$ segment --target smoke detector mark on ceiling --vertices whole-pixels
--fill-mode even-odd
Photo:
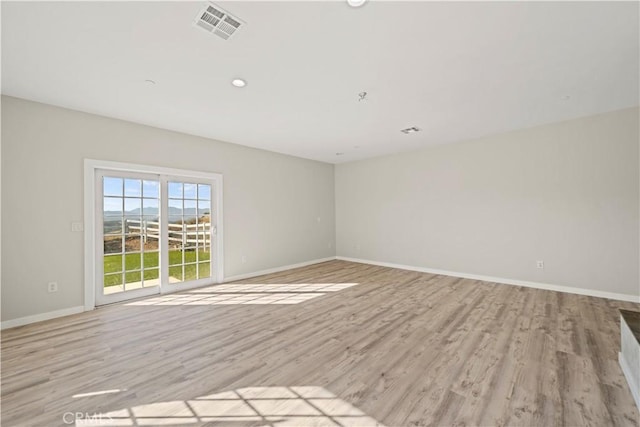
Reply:
[[[407,128],[400,131],[405,134],[415,133],[420,131],[420,129],[416,127],[409,127],[411,128]]]
[[[237,17],[230,14],[226,11],[213,3],[209,3],[198,15],[194,24],[198,27],[208,32],[227,40],[237,32],[245,23]]]

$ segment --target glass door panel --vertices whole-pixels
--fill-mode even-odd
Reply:
[[[182,181],[168,181],[168,209],[169,219],[168,223],[169,245],[169,283],[178,283],[210,278],[212,257],[211,258],[212,242],[211,215],[211,198],[212,188],[210,184],[206,184]]]
[[[159,292],[160,278],[159,268],[160,216],[160,184],[158,176],[136,176],[114,172],[103,171],[97,175],[97,184],[99,192],[100,213],[102,250],[100,255],[102,270],[98,285],[96,303],[115,302],[130,297],[121,295],[138,290],[133,297]],[[154,288],[148,291],[142,291],[146,288]]]

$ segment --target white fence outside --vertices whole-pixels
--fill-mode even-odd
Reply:
[[[168,237],[169,243],[173,242],[184,248],[196,248],[206,250],[211,247],[211,232],[210,223],[186,224],[175,224],[169,223]],[[143,238],[144,243],[147,243],[148,239],[160,240],[160,223],[156,221],[145,221],[125,219],[125,234],[130,233],[140,234]]]

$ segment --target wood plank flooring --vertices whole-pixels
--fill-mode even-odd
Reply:
[[[640,417],[617,361],[620,343],[618,308],[640,310],[637,304],[339,261],[333,261],[248,280],[106,307],[95,311],[2,331],[1,413],[3,426],[55,426],[78,421],[78,425],[169,425],[256,426],[354,425],[421,426],[425,425],[542,426],[638,426]]]

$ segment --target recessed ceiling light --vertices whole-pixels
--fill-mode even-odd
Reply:
[[[145,84],[149,86],[152,86],[156,84],[157,83],[153,80],[148,79],[144,81]]]
[[[236,87],[241,88],[246,86],[246,81],[242,79],[237,78],[232,80],[232,85]]]
[[[354,8],[363,6],[366,2],[368,0],[347,0],[347,4],[348,2],[349,6],[354,7]]]

